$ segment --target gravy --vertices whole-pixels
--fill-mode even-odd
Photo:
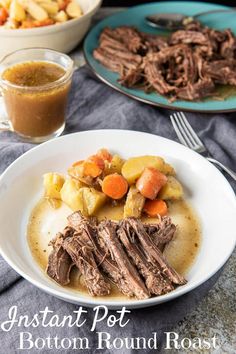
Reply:
[[[52,134],[63,126],[65,119],[65,113],[68,93],[70,88],[70,81],[56,82],[65,75],[65,70],[59,65],[47,62],[28,62],[17,64],[5,70],[2,75],[3,79],[12,84],[18,85],[18,87],[3,88],[3,94],[8,116],[10,120],[14,131],[24,136],[31,137],[41,137],[48,136]],[[45,87],[49,84],[53,84],[53,86]]]
[[[190,206],[185,201],[182,200],[169,203],[169,215],[171,216],[173,223],[177,225],[177,230],[173,239],[165,248],[164,253],[169,263],[182,275],[186,275],[189,269],[193,263],[200,247],[201,237],[199,225],[196,217]],[[66,217],[71,214],[71,210],[63,203],[59,209],[53,209],[46,199],[42,199],[36,206],[32,212],[29,223],[27,232],[29,245],[33,256],[43,271],[46,269],[49,255],[52,249],[48,244],[58,231],[61,231],[67,224]],[[107,219],[120,220],[123,216],[123,205],[112,207],[108,204],[103,207],[97,214],[98,219],[102,219],[106,217]],[[71,282],[67,287],[74,291],[88,295],[83,279],[78,270],[74,267],[71,274]],[[115,285],[111,283],[111,294],[105,298],[128,299],[122,294],[121,294]],[[154,218],[146,218],[141,219],[145,222],[159,222]]]
[[[3,79],[9,81],[10,83],[18,85],[24,87],[31,87],[42,86],[46,84],[54,82],[61,78],[65,74],[65,70],[61,66],[47,62],[34,61],[30,62],[25,62],[14,65],[10,67],[3,72]]]

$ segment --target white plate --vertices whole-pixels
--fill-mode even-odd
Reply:
[[[236,240],[236,202],[234,193],[227,181],[219,171],[204,158],[192,151],[179,144],[161,137],[139,132],[116,130],[100,130],[75,133],[50,141],[31,150],[16,160],[3,174],[0,181],[0,248],[2,256],[19,274],[41,289],[57,297],[70,302],[88,306],[103,304],[113,309],[123,306],[130,308],[139,308],[158,304],[175,298],[192,290],[204,282],[220,269],[232,253]],[[66,167],[76,160],[82,159],[92,154],[101,147],[106,147],[110,150],[118,153],[127,158],[135,155],[154,154],[162,156],[176,168],[179,179],[183,182],[186,193],[186,199],[192,204],[200,219],[202,231],[202,244],[197,259],[187,275],[188,283],[165,295],[144,300],[120,301],[110,299],[98,300],[83,295],[79,295],[67,288],[61,287],[47,277],[41,270],[32,257],[26,239],[26,229],[30,212],[42,193],[42,175],[49,171],[66,172]]]

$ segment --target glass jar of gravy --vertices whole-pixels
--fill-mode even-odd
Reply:
[[[1,92],[4,101],[8,119],[0,122],[0,130],[9,130],[13,131],[19,135],[25,140],[35,143],[40,143],[54,137],[58,136],[63,132],[65,125],[65,119],[67,100],[70,88],[73,69],[73,61],[66,55],[52,50],[40,48],[31,48],[27,49],[19,50],[4,57],[0,63],[0,84]]]

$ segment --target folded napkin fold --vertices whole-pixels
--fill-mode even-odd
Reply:
[[[149,106],[131,99],[115,91],[97,80],[87,67],[84,67],[74,73],[71,93],[70,93],[65,134],[84,130],[99,129],[127,129],[149,132],[178,141],[169,119],[170,111]],[[144,337],[149,338],[153,332],[157,332],[159,349],[163,340],[164,332],[169,330],[190,311],[194,309],[197,304],[207,293],[219,276],[219,272],[204,284],[193,291],[173,301],[151,308],[134,310],[127,316],[130,320],[125,329],[118,326],[108,328],[104,322],[99,322],[96,331],[106,331],[113,337]],[[27,314],[31,319],[34,314],[48,306],[48,308],[60,317],[71,314],[79,307],[65,302],[44,293],[23,279],[0,257],[0,324],[8,319],[8,311],[11,306],[17,305],[19,315]],[[236,113],[208,115],[188,113],[188,119],[214,157],[232,168],[236,168]],[[95,349],[97,345],[95,333],[90,331],[91,324],[94,314],[91,308],[86,315],[87,320],[83,327],[46,328],[41,326],[29,329],[33,336],[46,338],[49,333],[51,337],[57,336],[61,338],[68,337],[88,337],[90,344],[90,349],[80,351],[84,353],[133,353],[133,349],[113,349],[99,350]],[[15,159],[35,145],[23,143],[14,134],[3,132],[0,135],[0,174],[4,171]],[[3,332],[0,328],[1,336],[0,353],[19,353],[19,332],[25,330],[14,325],[11,331]],[[54,350],[50,349],[43,349],[42,353],[66,353],[65,349]],[[157,350],[143,349],[139,353],[157,352]],[[38,349],[31,349],[30,353],[38,352]],[[231,181],[235,191],[236,184]],[[68,349],[68,353],[75,352]]]

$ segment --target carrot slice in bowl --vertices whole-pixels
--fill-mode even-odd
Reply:
[[[102,192],[113,199],[120,199],[127,193],[128,189],[128,183],[125,178],[121,175],[117,173],[112,174],[108,175],[104,178],[104,179],[102,183]]]
[[[165,185],[167,181],[167,177],[156,169],[152,167],[148,167],[146,168],[145,168],[142,174],[138,180],[137,181],[136,186],[140,193],[145,197],[149,199],[154,200],[156,197],[161,188]]]
[[[149,216],[151,217],[155,217],[159,215],[162,216],[168,215],[167,214],[168,210],[166,202],[160,199],[157,199],[153,200],[147,200],[144,205],[143,211]]]

